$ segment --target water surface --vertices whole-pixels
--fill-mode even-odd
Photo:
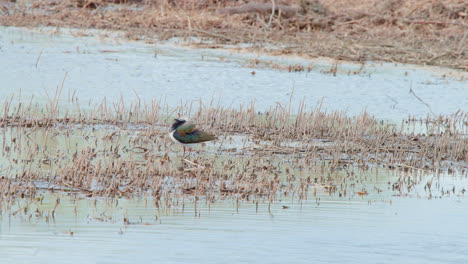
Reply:
[[[62,34],[54,34],[55,29],[42,29],[43,32],[14,28],[0,28],[0,64],[3,87],[0,92],[1,97],[17,95],[20,88],[23,99],[27,100],[32,95],[45,102],[54,96],[57,87],[65,80],[61,97],[65,101],[75,93],[84,107],[90,102],[96,104],[106,96],[110,102],[117,102],[122,98],[128,102],[139,98],[144,101],[161,100],[172,106],[185,102],[201,100],[206,103],[212,99],[221,105],[235,107],[255,101],[257,109],[264,110],[278,103],[287,104],[293,92],[292,100],[293,106],[305,99],[310,110],[322,101],[323,109],[347,111],[349,115],[356,115],[365,110],[380,119],[398,121],[410,115],[424,117],[431,112],[435,114],[450,114],[460,110],[468,110],[468,90],[463,72],[432,67],[428,68],[395,64],[368,63],[360,74],[346,74],[361,67],[356,64],[341,63],[337,76],[321,73],[332,68],[332,63],[320,60],[310,61],[292,58],[278,58],[257,54],[238,54],[227,51],[203,49],[199,50],[181,47],[172,42],[162,43],[127,42],[116,34],[99,31],[61,30]],[[312,67],[312,71],[292,73],[273,69],[247,67],[253,60],[270,61],[284,65],[301,64]],[[422,100],[429,105],[430,109],[411,93],[410,89]],[[455,74],[456,78],[442,77]]]
[[[150,197],[127,199],[86,198],[79,194],[39,191],[38,200],[19,199],[9,208],[3,199],[0,217],[0,263],[9,263],[290,263],[463,263],[468,261],[466,246],[468,231],[465,227],[468,201],[461,190],[467,186],[466,177],[429,175],[422,175],[420,183],[407,196],[391,190],[391,184],[398,176],[383,170],[373,176],[357,174],[354,189],[379,187],[383,192],[361,196],[355,195],[340,197],[319,191],[315,197],[311,191],[306,201],[284,198],[271,204],[261,203],[257,209],[254,203],[242,202],[238,207],[235,201],[227,199],[208,204],[202,196],[195,209],[194,197],[187,197],[184,208],[156,208]],[[70,31],[52,35],[50,29],[32,30],[13,28],[0,28],[0,77],[2,81],[1,98],[13,95],[15,100],[27,101],[32,96],[39,102],[48,102],[65,78],[60,102],[66,104],[74,93],[84,109],[100,102],[104,96],[111,102],[140,99],[147,102],[160,99],[172,107],[182,102],[214,99],[217,104],[234,107],[254,101],[260,111],[278,103],[285,104],[292,100],[293,105],[304,99],[310,108],[323,101],[323,108],[330,110],[343,110],[354,116],[365,110],[379,118],[399,122],[410,114],[424,118],[431,111],[435,114],[450,114],[460,109],[466,111],[468,103],[467,81],[460,81],[462,73],[456,72],[457,78],[442,77],[453,70],[387,64],[369,63],[360,74],[347,74],[361,66],[353,64],[342,64],[336,76],[323,73],[333,65],[323,61],[309,61],[292,58],[276,58],[255,54],[236,54],[229,51],[195,50],[172,43],[127,42],[111,33],[96,31]],[[273,69],[248,67],[254,59],[286,64],[313,65],[311,72],[292,73]],[[70,152],[78,148],[79,137],[55,137],[46,144],[39,139],[40,135],[32,142],[50,147],[51,154],[64,145]],[[437,179],[438,191],[431,194],[424,190],[424,184],[432,179]],[[409,93],[411,88],[430,108]],[[456,189],[454,193],[442,194],[440,186],[447,190]],[[0,164],[8,167],[9,160],[5,157]],[[95,139],[103,137],[97,132]],[[55,209],[57,198],[61,201]]]
[[[62,198],[64,205],[59,207],[53,222],[45,223],[43,219],[26,220],[19,216],[3,215],[1,223],[0,248],[2,263],[44,263],[44,261],[56,263],[127,263],[131,262],[192,263],[280,263],[288,262],[303,263],[459,263],[468,260],[466,245],[468,232],[464,225],[468,216],[466,209],[467,198],[463,197],[430,200],[419,198],[393,198],[389,201],[375,201],[370,203],[365,199],[346,201],[311,201],[301,204],[284,202],[273,205],[269,214],[262,204],[258,213],[253,205],[243,205],[238,212],[229,205],[214,205],[208,210],[206,206],[199,210],[199,216],[195,217],[192,209],[188,207],[183,213],[157,217],[159,211],[149,204],[132,200],[120,201],[116,209],[102,208],[103,201],[97,201],[97,208],[91,200],[78,201],[78,205]],[[133,224],[127,225],[123,223],[124,214]],[[72,210],[76,205],[79,214],[75,217]],[[289,209],[283,209],[282,205],[288,205]]]

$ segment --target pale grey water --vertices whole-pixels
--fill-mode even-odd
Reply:
[[[468,231],[465,226],[468,215],[466,208],[466,196],[431,200],[419,198],[393,198],[391,202],[377,201],[369,204],[366,198],[353,201],[322,201],[318,204],[310,201],[302,205],[287,203],[290,209],[281,209],[280,202],[272,207],[271,214],[267,213],[263,205],[257,214],[253,205],[243,205],[239,211],[223,205],[213,206],[209,212],[207,208],[201,209],[201,217],[195,217],[188,207],[186,212],[160,218],[156,222],[154,215],[156,210],[150,206],[146,208],[137,203],[122,205],[113,213],[117,215],[130,208],[127,215],[131,221],[140,221],[140,216],[146,225],[124,225],[121,216],[113,218],[115,222],[99,222],[82,215],[75,217],[71,214],[57,213],[56,223],[31,223],[4,215],[1,223],[0,248],[2,263],[195,263],[427,263],[465,263],[468,259],[467,243]],[[73,236],[68,235],[70,230],[74,232]]]
[[[67,73],[62,95],[63,101],[75,90],[84,108],[89,101],[97,104],[105,96],[110,102],[119,100],[121,95],[127,102],[137,99],[136,93],[144,101],[161,99],[172,106],[194,100],[201,100],[206,103],[213,97],[222,105],[236,107],[240,104],[248,104],[255,100],[258,110],[264,110],[278,103],[287,104],[294,88],[293,105],[304,99],[310,109],[323,100],[323,108],[330,110],[345,110],[352,116],[365,110],[380,119],[398,121],[410,115],[424,117],[430,113],[429,108],[408,92],[410,88],[431,107],[434,114],[450,114],[460,110],[468,110],[468,82],[440,77],[445,74],[455,73],[459,80],[465,74],[454,70],[387,64],[368,63],[362,75],[339,74],[335,77],[320,72],[330,68],[330,64],[322,61],[308,61],[297,59],[281,59],[252,54],[239,55],[224,51],[196,50],[179,47],[173,44],[147,44],[140,42],[125,42],[122,38],[100,37],[104,33],[97,31],[85,32],[97,37],[74,37],[69,34],[52,35],[14,28],[0,28],[0,78],[2,82],[0,96],[5,97],[22,91],[24,101],[33,93],[37,100],[47,101],[46,90],[51,98]],[[271,69],[255,69],[242,67],[254,58],[292,64],[302,63],[306,65],[313,64],[315,71],[292,73]],[[340,67],[345,71],[349,69],[358,69],[359,65],[345,64]],[[50,33],[54,29],[43,29]],[[251,75],[253,69],[257,74]]]
[[[238,212],[232,202],[217,202],[209,209],[200,201],[200,216],[194,216],[193,208],[187,207],[184,212],[158,212],[151,201],[121,199],[117,207],[108,205],[104,199],[98,199],[96,208],[93,199],[82,199],[73,203],[70,198],[63,194],[54,221],[37,218],[5,210],[0,214],[0,263],[299,263],[463,263],[468,261],[468,230],[465,225],[468,214],[468,201],[464,195],[429,199],[419,185],[420,192],[410,197],[395,197],[386,192],[380,195],[339,199],[335,196],[321,195],[319,204],[312,195],[302,206],[290,201],[281,201],[273,203],[270,215],[265,204],[256,212],[253,204],[242,203]],[[372,74],[355,75],[339,74],[335,77],[319,73],[328,66],[321,62],[314,62],[317,70],[307,73],[291,73],[268,69],[255,69],[256,75],[249,73],[254,69],[241,67],[256,55],[238,55],[223,51],[197,50],[182,48],[172,44],[149,44],[104,38],[51,35],[14,28],[0,28],[0,77],[2,81],[1,98],[17,94],[20,88],[23,101],[34,95],[37,101],[47,101],[46,90],[51,97],[67,72],[62,101],[75,90],[84,108],[87,102],[98,103],[104,95],[111,101],[117,101],[122,96],[129,100],[136,99],[134,89],[143,100],[162,99],[173,106],[183,101],[216,98],[225,106],[248,103],[255,99],[258,109],[265,109],[277,102],[287,103],[294,87],[293,104],[304,98],[311,108],[324,97],[324,108],[331,110],[347,110],[352,116],[366,109],[380,119],[401,120],[409,115],[425,116],[429,109],[408,92],[410,87],[429,104],[435,114],[449,114],[461,109],[467,111],[468,97],[466,82],[440,77],[442,73],[450,71],[389,64],[370,66],[366,71]],[[46,194],[49,200],[40,209],[48,214],[52,210],[55,194]],[[445,182],[450,186],[466,186],[466,181],[462,185],[448,175]],[[126,216],[132,222],[143,221],[144,225],[125,225],[122,220]],[[305,61],[291,59],[282,61],[292,64]],[[102,213],[112,219],[101,222]],[[360,66],[347,65],[343,67],[356,68]],[[107,49],[116,52],[99,52]],[[40,58],[36,68],[35,64],[40,53]],[[290,209],[281,209],[286,204]]]

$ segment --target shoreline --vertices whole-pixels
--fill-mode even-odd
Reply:
[[[274,16],[272,24],[281,22],[285,24],[283,29],[273,27],[265,28],[259,17],[252,21],[252,14],[237,14],[233,15],[219,14],[218,9],[223,8],[210,6],[198,9],[188,8],[175,8],[167,4],[150,5],[141,3],[117,4],[102,2],[99,7],[91,8],[77,7],[76,1],[71,0],[53,4],[46,1],[39,1],[32,9],[20,1],[4,5],[6,15],[0,16],[0,25],[5,26],[34,27],[48,26],[60,28],[67,27],[74,27],[82,29],[96,29],[121,30],[128,40],[155,39],[166,40],[174,37],[184,39],[194,37],[211,42],[201,44],[208,48],[223,48],[232,44],[248,43],[252,45],[248,52],[261,52],[269,55],[286,56],[298,56],[304,59],[327,58],[338,61],[363,62],[368,63],[372,61],[394,63],[406,63],[427,66],[441,66],[464,71],[468,71],[468,56],[463,47],[467,40],[463,33],[466,29],[462,16],[456,19],[446,18],[442,24],[415,24],[404,22],[408,19],[399,13],[404,12],[405,5],[388,15],[387,22],[377,25],[365,16],[358,20],[352,20],[338,23],[339,19],[349,20],[334,9],[333,1],[327,0],[322,1],[327,8],[333,11],[333,15],[309,14],[311,21],[319,18],[333,25],[322,28],[296,29],[284,28],[288,26],[294,28],[294,23],[279,16]],[[427,19],[443,19],[443,14],[432,14]],[[446,8],[455,0],[444,0]],[[352,1],[344,7],[352,8]],[[387,43],[389,39],[393,39],[391,46]],[[437,4],[427,3],[431,8]],[[266,46],[272,46],[277,48],[270,49]]]

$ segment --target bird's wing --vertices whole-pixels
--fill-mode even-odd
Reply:
[[[187,134],[192,133],[195,129],[195,124],[191,123],[185,123],[181,125],[176,129],[176,130],[179,136],[183,137]]]
[[[209,141],[213,140],[217,138],[216,136],[207,132],[199,130],[194,130],[193,134],[196,134],[198,139],[197,141],[200,142]]]
[[[176,137],[180,142],[185,144],[198,143],[209,141],[216,139],[216,136],[201,130],[196,129],[189,133],[185,134],[183,137],[179,137],[179,135]]]

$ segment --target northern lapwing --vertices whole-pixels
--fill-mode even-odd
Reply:
[[[193,123],[189,123],[185,120],[181,119],[174,119],[170,129],[169,136],[173,142],[183,145],[184,153],[185,157],[185,148],[190,147],[198,143],[214,140],[216,139],[216,136],[201,130],[197,129]]]

